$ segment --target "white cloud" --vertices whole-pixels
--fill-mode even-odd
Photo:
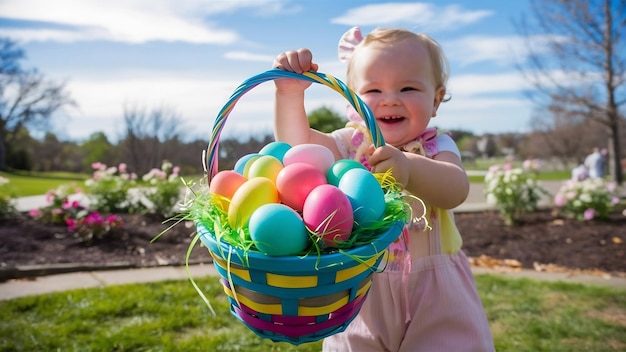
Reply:
[[[453,100],[456,95],[465,96],[471,96],[489,94],[495,94],[519,92],[530,87],[521,74],[516,72],[509,72],[498,74],[468,74],[452,76],[448,85],[448,91],[452,94]]]
[[[22,20],[37,21],[54,24],[54,28],[11,28],[5,27],[0,29],[0,34],[22,41],[45,40],[71,41],[86,40],[105,40],[134,43],[140,43],[157,40],[168,41],[182,41],[194,43],[214,43],[218,44],[231,43],[239,39],[237,32],[217,28],[206,21],[206,18],[219,13],[230,12],[243,8],[256,8],[259,14],[286,11],[281,0],[251,1],[215,1],[205,0],[187,1],[110,0],[106,1],[90,0],[58,0],[52,1],[30,0],[0,2],[0,12],[6,18]]]
[[[490,62],[502,65],[510,65],[524,61],[529,54],[529,46],[537,55],[542,55],[549,52],[548,44],[551,42],[560,42],[567,39],[563,37],[544,35],[536,35],[528,37],[518,36],[466,36],[455,40],[441,43],[450,61],[458,62],[462,66],[479,63]]]
[[[465,10],[456,5],[443,6],[439,7],[430,3],[424,3],[416,2],[414,3],[388,3],[368,5],[353,8],[349,10],[341,16],[331,19],[332,23],[351,25],[395,25],[402,24],[415,25],[429,30],[454,29],[464,25],[476,22],[493,14],[493,11],[485,10],[479,10],[475,11]]]
[[[227,52],[224,56],[225,58],[244,61],[252,61],[270,63],[274,60],[274,56],[240,51],[233,52]]]

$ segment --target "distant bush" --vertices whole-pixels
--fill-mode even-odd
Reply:
[[[617,187],[616,183],[600,178],[588,178],[582,181],[574,180],[568,180],[563,184],[554,198],[554,202],[563,215],[582,221],[607,218],[615,205],[619,203],[619,198],[616,191]]]

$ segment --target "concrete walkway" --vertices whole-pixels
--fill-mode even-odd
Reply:
[[[92,269],[84,268],[80,271],[53,275],[41,276],[29,279],[11,280],[0,283],[0,301],[31,295],[37,295],[68,290],[135,283],[142,283],[166,280],[187,280],[189,276],[185,267],[164,266],[160,267],[131,269],[120,269],[112,266],[113,270]],[[626,289],[626,278],[610,277],[604,277],[582,274],[540,272],[531,270],[512,271],[514,270],[500,271],[484,268],[473,268],[474,274],[496,274],[512,278],[527,278],[535,280],[601,285]],[[472,183],[467,201],[456,209],[457,212],[480,211],[492,209],[485,201],[482,183]],[[21,211],[26,211],[46,205],[44,195],[17,199],[16,208]],[[212,264],[198,264],[189,266],[190,275],[194,278],[217,274]],[[561,185],[561,181],[544,181],[539,184],[554,195]],[[545,206],[550,204],[551,198],[546,196],[539,204]]]
[[[32,279],[12,280],[0,283],[0,301],[31,295],[38,295],[61,291],[137,283],[144,283],[168,280],[188,280],[188,275],[186,267],[161,266],[163,267],[143,268],[122,270],[86,271],[54,275],[43,276]],[[561,273],[539,272],[531,270],[511,271],[501,271],[484,268],[473,267],[473,271],[475,275],[488,274],[495,274],[510,278],[524,278],[541,281],[561,282],[614,287],[626,290],[626,278],[610,277],[603,277],[591,275]],[[198,264],[189,266],[189,274],[194,278],[218,275],[212,264]]]

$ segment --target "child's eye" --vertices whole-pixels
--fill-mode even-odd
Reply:
[[[378,89],[372,89],[365,91],[365,93],[378,93],[382,92]]]
[[[412,91],[418,90],[416,89],[418,88],[410,87],[405,87],[401,89],[401,92]]]

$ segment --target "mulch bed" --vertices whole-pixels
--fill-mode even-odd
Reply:
[[[490,211],[470,213],[456,213],[455,218],[464,241],[463,249],[472,258],[475,265],[492,266],[503,266],[541,270],[575,270],[620,275],[626,272],[626,218],[620,211],[612,213],[608,220],[582,222],[557,217],[547,210],[525,215],[518,226],[506,227],[497,212]],[[188,248],[196,231],[191,223],[181,223],[168,230],[162,237],[151,243],[153,238],[171,225],[153,217],[123,214],[124,227],[110,234],[106,239],[85,243],[68,232],[65,226],[51,226],[36,222],[24,216],[0,223],[0,271],[4,271],[4,280],[9,279],[17,267],[37,266],[74,265],[114,265],[132,267],[167,265],[183,265]],[[199,245],[191,252],[190,263],[210,262],[211,258],[206,249]]]

